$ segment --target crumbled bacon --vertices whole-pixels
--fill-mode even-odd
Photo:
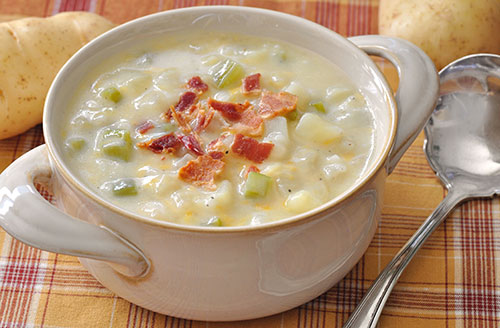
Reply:
[[[192,106],[194,105],[197,97],[196,93],[195,93],[191,91],[187,91],[181,95],[179,100],[177,104],[174,106],[176,111],[180,112],[185,110],[188,109],[191,111]]]
[[[220,112],[224,118],[233,121],[237,121],[241,119],[241,113],[251,106],[251,105],[248,101],[243,104],[227,102],[218,101],[214,99],[210,98],[208,101],[209,106],[210,106],[215,110]]]
[[[172,133],[168,134],[144,143],[138,143],[137,146],[148,149],[156,153],[171,153],[175,152],[181,148],[182,144],[180,140]]]
[[[241,115],[241,119],[237,123],[230,127],[230,130],[234,132],[249,136],[262,136],[264,129],[263,120],[253,109],[249,109],[244,111]]]
[[[227,133],[224,133],[216,139],[212,140],[208,145],[207,147],[207,151],[212,152],[225,152],[230,148],[224,142],[225,139],[229,137]]]
[[[193,123],[195,132],[200,132],[207,128],[210,123],[211,122],[214,115],[214,111],[209,109],[208,114],[205,109],[199,109],[196,115],[196,117]]]
[[[266,119],[270,119],[280,115],[283,115],[296,109],[297,102],[298,98],[294,95],[283,91],[277,94],[267,91],[263,91],[259,106],[258,112],[262,117]]]
[[[242,93],[244,94],[248,94],[261,91],[260,84],[260,80],[261,74],[257,73],[252,75],[248,76],[244,79],[243,78],[242,89]]]
[[[140,134],[144,134],[151,129],[154,128],[154,124],[150,121],[146,121],[139,125],[136,129],[136,131],[140,133]]]
[[[169,112],[183,132],[187,134],[193,133],[192,132],[192,130],[189,124],[187,123],[185,118],[182,112],[178,112],[174,106],[171,106]]]
[[[209,154],[208,155],[212,157],[213,159],[217,159],[219,160],[223,158],[224,157],[224,153],[219,151],[211,151],[207,153]]]
[[[225,163],[219,159],[215,159],[209,155],[202,155],[195,159],[188,162],[185,166],[180,169],[178,174],[180,179],[197,186],[212,190],[216,188],[215,182],[215,177],[221,173],[225,165]]]
[[[241,134],[237,134],[231,147],[231,150],[235,153],[252,161],[257,163],[261,163],[268,158],[275,144],[269,143],[261,143],[254,139],[249,137],[246,137]]]
[[[187,88],[191,90],[200,94],[208,90],[208,85],[202,81],[202,79],[198,76],[194,76],[187,82],[186,87]]]
[[[254,165],[250,165],[246,170],[244,176],[245,179],[247,179],[249,173],[251,172],[255,172],[259,173],[260,171],[260,169]]]
[[[192,134],[188,134],[190,135],[185,135],[179,136],[179,140],[183,143],[186,148],[191,151],[196,155],[201,155],[205,154],[199,142],[196,137]]]

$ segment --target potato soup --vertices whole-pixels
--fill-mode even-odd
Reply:
[[[91,71],[75,93],[66,117],[67,127],[63,134],[66,161],[80,180],[105,199],[125,209],[143,216],[187,225],[224,226],[256,225],[296,215],[312,209],[336,197],[351,187],[363,175],[373,151],[375,129],[373,116],[362,95],[341,70],[325,59],[307,50],[282,42],[249,36],[213,32],[155,39],[113,58]]]

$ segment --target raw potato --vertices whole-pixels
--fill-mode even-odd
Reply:
[[[500,54],[500,0],[381,0],[379,10],[379,33],[381,34],[403,38],[417,45],[429,55],[439,70],[454,60],[472,53],[493,53]]]
[[[0,98],[0,139],[11,137],[25,131],[41,122],[44,102],[47,93],[51,83],[58,71],[69,58],[86,43],[114,26],[111,22],[95,14],[84,12],[66,12],[47,18],[26,18],[0,24]]]

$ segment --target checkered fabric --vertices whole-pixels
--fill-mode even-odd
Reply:
[[[229,327],[233,328],[268,327],[340,327],[378,274],[444,197],[445,190],[427,164],[422,150],[423,138],[422,134],[411,147],[388,180],[381,223],[369,248],[361,260],[345,278],[329,291],[308,303],[284,313],[265,318],[242,322],[220,323],[199,322],[168,317],[143,309],[118,297],[98,283],[80,264],[76,258],[42,251],[24,245],[0,230],[0,327]],[[388,301],[380,320],[380,327],[499,327],[500,291],[500,216],[498,199],[484,199],[469,202],[458,208],[430,238],[403,274]],[[237,5],[267,8],[294,14],[319,23],[346,36],[377,33],[378,0],[113,0],[0,0],[0,14],[20,14],[36,16],[49,16],[63,11],[84,10],[101,14],[116,23],[121,23],[137,17],[168,9],[200,5]],[[43,142],[42,127],[38,126],[19,136],[0,142],[0,171],[19,156]],[[386,64],[381,64],[392,84],[398,83],[393,69]],[[40,185],[44,197],[52,200],[49,192]]]

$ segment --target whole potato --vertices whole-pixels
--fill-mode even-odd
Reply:
[[[45,97],[53,79],[58,71],[71,56],[84,45],[96,37],[115,26],[110,21],[98,15],[86,12],[64,12],[48,18],[38,18],[32,17],[0,23],[0,139],[9,138],[25,131],[41,122]]]
[[[456,59],[472,53],[500,53],[500,0],[381,0],[379,10],[379,33],[381,34],[403,38],[417,45],[429,55],[439,70]]]

